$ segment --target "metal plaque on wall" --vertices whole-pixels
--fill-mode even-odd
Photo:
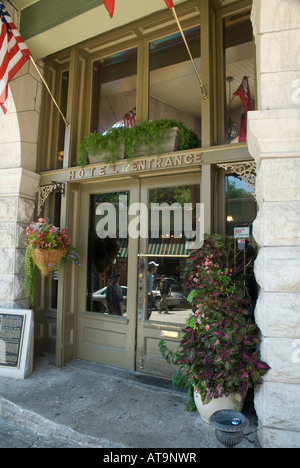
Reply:
[[[0,367],[19,368],[21,355],[22,345],[24,330],[26,315],[20,314],[0,313]]]

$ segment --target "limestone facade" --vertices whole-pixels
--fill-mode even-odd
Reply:
[[[255,395],[255,405],[259,422],[259,439],[262,447],[300,447],[300,202],[300,0],[253,0],[252,19],[256,43],[258,106],[259,110],[248,114],[248,142],[249,150],[257,164],[256,194],[259,210],[254,226],[254,235],[260,249],[255,266],[256,279],[260,287],[260,295],[256,306],[255,317],[262,334],[261,356],[271,367]],[[28,60],[10,84],[10,94],[7,117],[0,119],[0,308],[29,308],[24,291],[24,250],[25,229],[34,217],[36,194],[39,184],[39,176],[35,171],[36,166],[39,116],[42,85],[39,76]]]
[[[259,211],[253,227],[255,238],[259,246],[259,252],[255,265],[255,275],[261,289],[254,316],[262,334],[262,356],[272,368],[264,378],[264,384],[256,391],[255,404],[259,422],[259,439],[262,447],[300,447],[300,441],[300,285],[300,98],[300,6],[298,0],[256,0],[253,4],[252,15],[257,51],[257,78],[259,94],[259,110],[249,113],[248,140],[249,151],[257,163],[256,195]]]
[[[39,76],[31,62],[28,60],[10,83],[8,106],[8,112],[5,117],[0,120],[0,256],[0,307],[4,308],[25,309],[29,306],[24,289],[24,275],[25,231],[26,227],[33,219],[35,208],[36,193],[38,189],[40,176],[35,173],[41,91],[42,87]]]

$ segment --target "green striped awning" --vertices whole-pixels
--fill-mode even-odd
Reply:
[[[118,255],[118,258],[127,258],[128,254],[128,239],[126,238],[127,239],[123,239],[122,243],[121,243]]]
[[[148,248],[148,254],[151,255],[162,256],[160,257],[167,256],[172,256],[187,255],[189,253],[181,239],[171,238],[160,240],[157,242],[149,241]]]

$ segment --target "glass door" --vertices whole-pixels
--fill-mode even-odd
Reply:
[[[186,262],[191,248],[198,246],[194,244],[199,240],[198,235],[201,230],[200,224],[202,213],[200,199],[200,187],[201,173],[144,180],[141,185],[141,205],[147,207],[147,236],[140,235],[137,336],[136,370],[156,375],[171,376],[171,370],[162,357],[159,348],[159,341],[163,338],[168,342],[168,346],[176,348],[181,338],[182,330],[186,319],[191,312],[191,304],[186,300],[188,293],[184,284],[184,274]],[[145,222],[143,228],[146,235]]]
[[[80,251],[85,253],[82,258],[82,266],[78,279],[77,358],[79,358],[122,368],[134,370],[136,318],[136,291],[137,283],[136,279],[138,244],[138,240],[127,236],[127,226],[130,218],[128,208],[130,203],[138,200],[139,192],[139,183],[127,181],[123,188],[121,183],[100,183],[88,185],[82,189],[81,198],[81,208]]]

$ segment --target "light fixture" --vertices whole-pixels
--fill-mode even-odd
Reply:
[[[233,217],[230,215],[228,215],[227,218],[227,222],[232,222],[233,221]]]
[[[234,78],[232,76],[228,76],[226,79],[229,85],[229,118],[226,123],[225,127],[226,137],[226,142],[229,143],[236,137],[237,133],[237,125],[231,118],[231,104],[232,100],[231,95],[231,84]]]

